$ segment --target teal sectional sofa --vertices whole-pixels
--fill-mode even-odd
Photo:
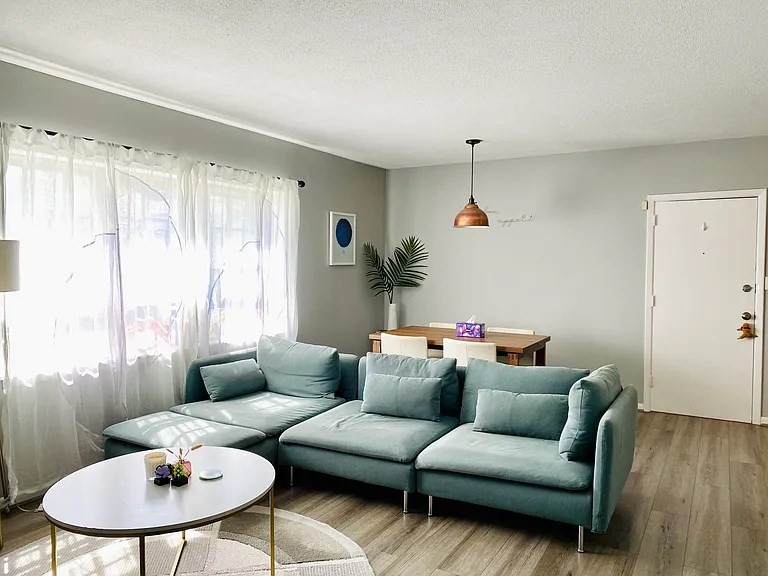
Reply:
[[[453,359],[418,359],[376,353],[361,359],[329,348],[264,338],[257,349],[205,358],[193,362],[187,374],[185,403],[166,411],[119,423],[105,430],[105,457],[152,448],[199,443],[235,447],[261,454],[273,463],[289,466],[292,484],[296,467],[403,491],[404,513],[408,512],[408,495],[416,491],[428,496],[429,515],[433,515],[434,497],[458,500],[578,525],[578,550],[583,551],[584,530],[605,533],[632,466],[637,414],[637,394],[633,386],[622,387],[615,366],[592,371],[553,367],[515,367],[472,359],[467,368],[457,368]]]

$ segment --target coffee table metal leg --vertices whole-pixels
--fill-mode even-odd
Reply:
[[[274,505],[275,496],[274,495],[274,484],[270,490],[269,502],[270,504],[270,575],[275,576],[275,545],[274,530],[275,526]]]
[[[146,561],[145,540],[145,536],[139,536],[139,570],[140,576],[146,576]]]
[[[51,570],[52,576],[57,576],[57,564],[56,541],[56,529],[55,525],[51,524],[51,533],[50,537],[51,541]]]
[[[180,561],[186,542],[186,531],[182,531],[181,540],[178,546],[176,556],[169,576],[175,576],[177,570],[179,565]]]

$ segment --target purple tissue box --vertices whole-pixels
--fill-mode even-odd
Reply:
[[[476,338],[485,338],[485,323],[471,323],[457,322],[455,334],[457,337]]]

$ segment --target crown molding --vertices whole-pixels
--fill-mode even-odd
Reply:
[[[111,81],[14,50],[0,47],[0,61],[15,65],[48,75],[128,98],[215,122],[334,155],[339,156],[339,154],[326,148],[270,131],[254,124],[223,115],[201,107],[194,106],[120,83]]]

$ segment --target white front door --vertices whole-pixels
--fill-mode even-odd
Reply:
[[[762,294],[762,287],[757,285],[758,255],[762,252],[758,247],[758,198],[753,198],[708,199],[655,202],[655,225],[653,229],[650,374],[650,404],[651,410],[746,422],[752,421],[753,399],[754,355],[760,352],[753,339],[738,339],[740,326],[745,322],[755,326],[756,294]]]

